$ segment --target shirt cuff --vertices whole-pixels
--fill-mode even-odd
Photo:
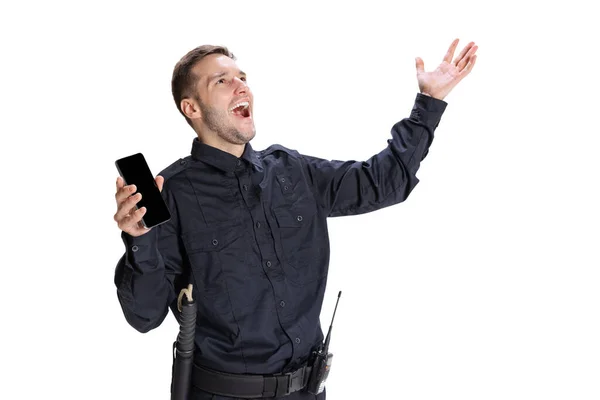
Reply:
[[[418,93],[415,100],[415,103],[411,112],[410,118],[418,122],[436,129],[447,106],[447,102],[420,93]]]
[[[157,242],[156,231],[155,229],[151,229],[150,231],[140,236],[134,237],[127,233],[122,231],[121,236],[126,248],[126,255],[127,259],[130,263],[139,265],[141,263],[149,260],[156,259]]]

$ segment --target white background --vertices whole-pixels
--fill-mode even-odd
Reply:
[[[598,33],[591,9],[582,1],[559,2],[505,1],[492,3],[438,0],[423,2],[188,2],[5,2],[0,9],[1,64],[2,202],[3,206],[1,299],[2,331],[0,399],[168,399],[171,368],[171,345],[179,328],[171,314],[159,328],[142,335],[126,324],[113,285],[114,268],[124,249],[113,215],[117,158],[142,151],[155,174],[180,157],[188,156],[194,134],[177,111],[169,91],[172,68],[183,54],[201,44],[225,44],[234,52],[255,93],[256,149],[275,143],[328,159],[366,159],[385,147],[392,124],[408,116],[417,92],[414,57],[423,57],[426,71],[437,67],[454,37],[461,38],[458,51],[472,39],[481,47],[474,71],[446,98],[448,105],[432,147],[418,174],[421,181],[406,203],[371,214],[330,220],[332,258],[322,321],[328,327],[338,291],[343,291],[332,336],[333,367],[328,384],[328,399],[600,399],[600,290],[598,158]]]

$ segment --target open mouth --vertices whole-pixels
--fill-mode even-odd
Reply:
[[[242,118],[246,118],[250,117],[249,102],[247,101],[244,101],[237,103],[229,109],[229,112],[238,117]]]

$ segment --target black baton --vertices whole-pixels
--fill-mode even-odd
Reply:
[[[188,400],[191,383],[192,369],[193,364],[195,343],[194,342],[196,318],[197,309],[195,301],[192,297],[192,284],[182,290],[178,299],[178,309],[180,312],[180,330],[176,341],[173,345],[173,363],[171,393],[171,400]]]

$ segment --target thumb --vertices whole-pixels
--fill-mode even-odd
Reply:
[[[164,178],[160,175],[158,175],[155,180],[156,183],[159,190],[160,191],[162,192],[162,190],[164,182]]]
[[[423,73],[424,71],[424,64],[423,60],[419,57],[416,57],[415,60],[417,74]]]

